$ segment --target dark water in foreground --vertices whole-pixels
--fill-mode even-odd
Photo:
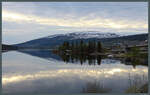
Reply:
[[[73,63],[69,62],[65,62],[58,56],[54,54],[49,51],[33,51],[29,50],[31,51],[21,51],[23,52],[14,51],[4,52],[2,55],[2,73],[3,93],[16,94],[22,93],[26,94],[47,93],[77,93],[96,92],[96,91],[100,93],[111,93],[113,92],[118,93],[123,92],[123,93],[131,86],[135,83],[139,84],[143,84],[147,82],[148,72],[148,67],[146,66],[136,66],[135,68],[131,65],[126,65],[119,61],[120,60],[106,59],[101,59],[101,64],[89,65],[87,61],[85,61],[81,66],[80,62]]]

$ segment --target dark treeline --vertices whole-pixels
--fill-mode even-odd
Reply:
[[[87,42],[87,43],[82,40],[78,42],[77,41],[75,42],[70,42],[70,43],[66,41],[61,45],[59,47],[59,51],[61,51],[70,52],[75,54],[84,53],[89,54],[95,52],[102,52],[103,50],[102,45],[100,41],[96,42],[97,41],[91,41]]]
[[[2,44],[2,50],[17,50],[19,48],[17,46],[9,45]]]
[[[63,43],[63,44],[58,47],[59,51],[59,53],[58,53],[60,57],[61,57],[63,61],[68,62],[75,63],[80,62],[81,64],[81,65],[86,62],[88,62],[90,66],[91,65],[93,64],[96,65],[96,64],[100,65],[101,63],[102,56],[95,54],[97,53],[101,53],[105,50],[102,47],[102,45],[100,41],[94,41],[84,42],[83,40],[79,40],[81,41],[67,42],[67,41]]]

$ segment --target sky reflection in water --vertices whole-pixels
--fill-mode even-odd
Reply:
[[[3,76],[2,80],[3,86],[3,92],[6,93],[80,93],[87,83],[96,81],[106,87],[111,89],[111,92],[124,92],[124,91],[129,85],[129,76],[131,76],[131,78],[144,76],[146,77],[145,81],[147,81],[148,71],[148,67],[144,66],[138,66],[134,69],[132,66],[128,65],[121,64],[120,61],[115,61],[106,59],[102,59],[102,63],[99,67],[99,65],[91,65],[85,64],[81,66],[80,64],[67,64],[59,60],[56,60],[50,57],[48,61],[42,58],[38,57],[31,56],[26,54],[14,51],[12,51],[10,52],[3,53],[2,59],[3,65],[2,64],[3,72]],[[111,64],[105,64],[109,62]]]

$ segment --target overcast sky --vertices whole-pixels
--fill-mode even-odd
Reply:
[[[83,31],[93,31],[108,32],[112,32],[120,34],[132,34],[147,33],[148,31],[148,6],[147,2],[142,2],[144,3],[138,2],[134,3],[128,2],[117,2],[119,3],[113,2],[92,2],[81,2],[83,3],[67,2],[58,3],[50,2],[46,3],[38,2],[34,2],[27,3],[23,2],[17,3],[13,2],[3,2],[2,5],[2,42],[5,44],[13,44],[20,43],[34,39],[38,38],[55,34],[58,34]]]

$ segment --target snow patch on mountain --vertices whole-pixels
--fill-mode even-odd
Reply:
[[[95,38],[100,38],[98,39],[105,38],[114,38],[119,37],[121,36],[114,33],[110,33],[106,32],[108,33],[100,32],[74,32],[74,33],[60,34],[53,35],[46,37],[48,38],[52,38],[60,36],[64,36],[69,37],[72,39],[82,39]]]

